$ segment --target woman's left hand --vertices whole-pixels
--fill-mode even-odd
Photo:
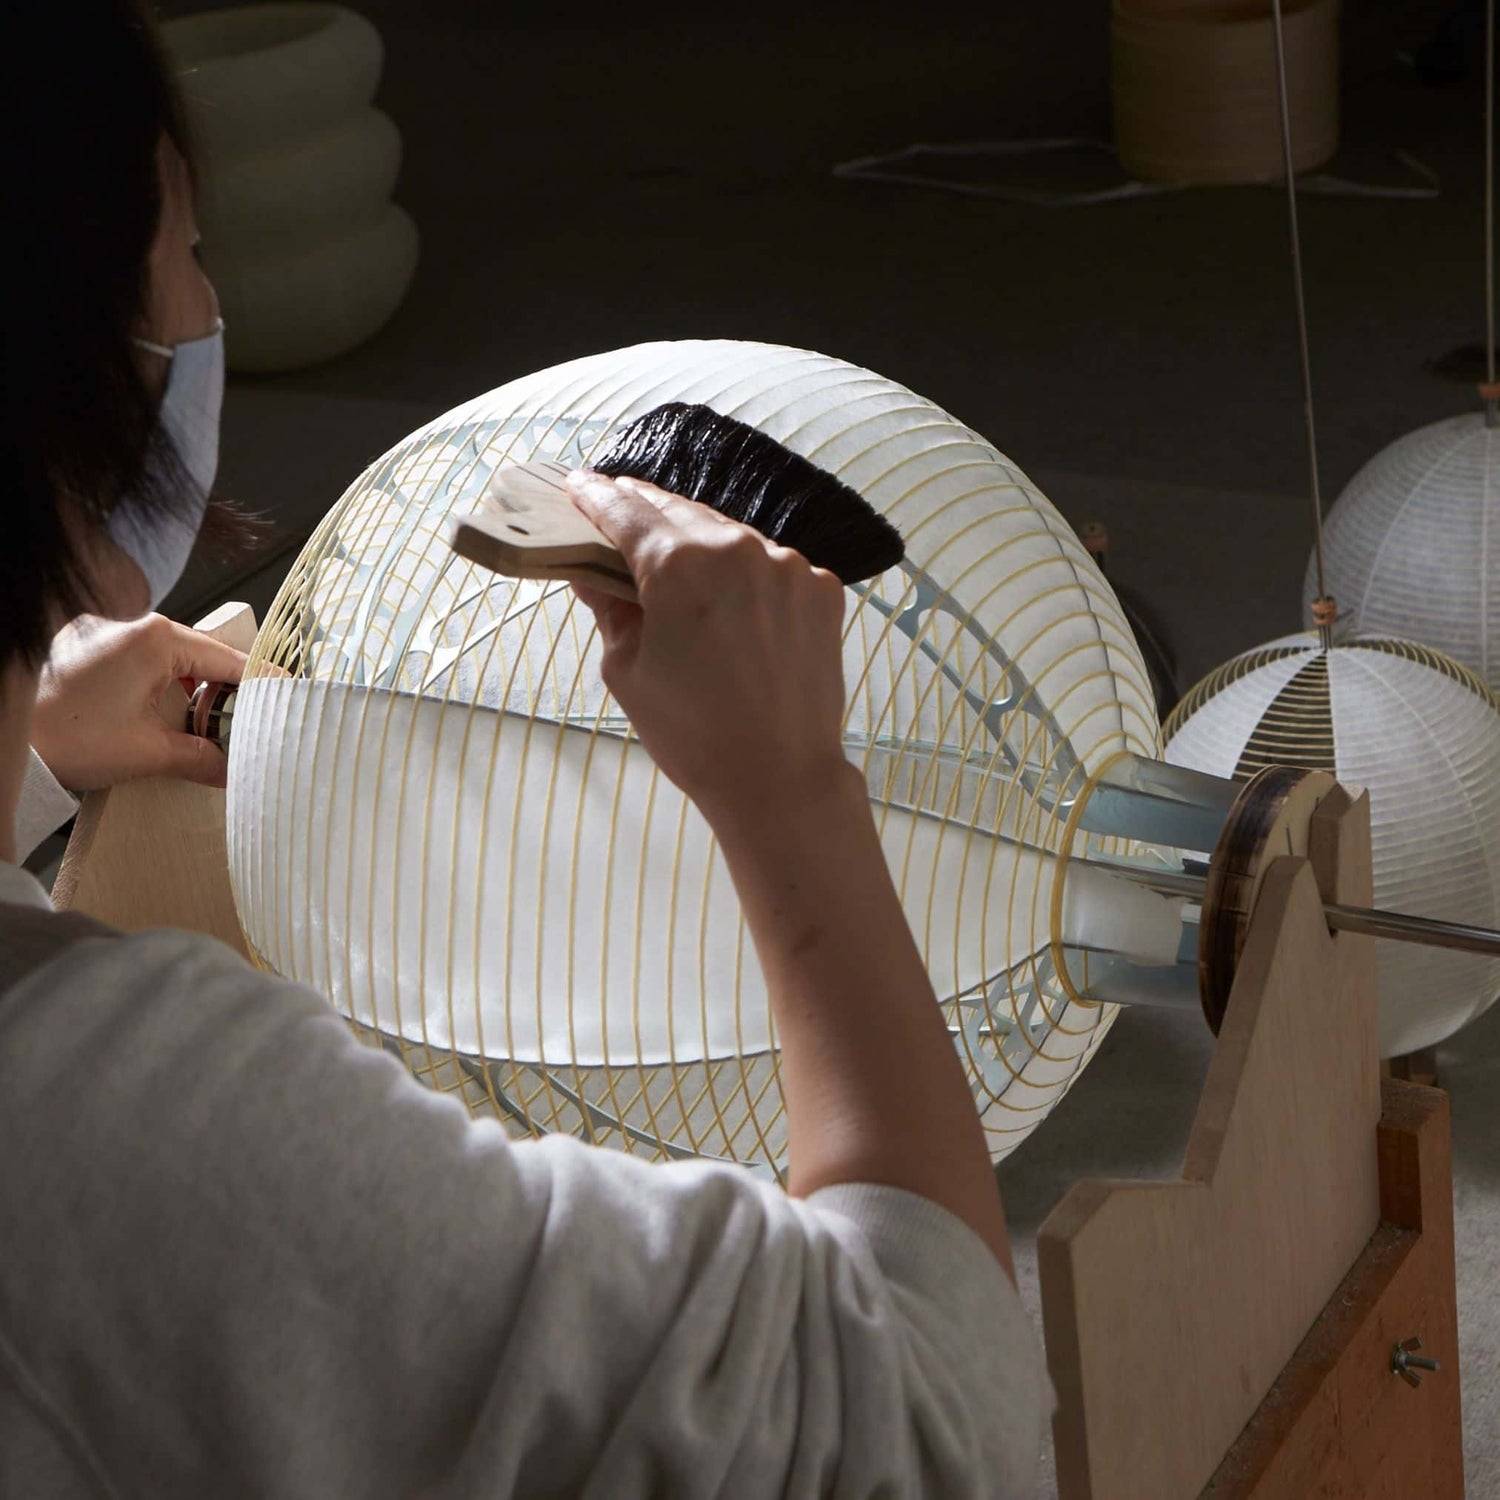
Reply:
[[[207,785],[224,786],[228,761],[215,744],[186,732],[183,680],[239,682],[246,655],[206,635],[156,614],[125,622],[84,615],[66,625],[55,638],[41,674],[30,743],[62,786],[80,793],[139,777],[168,774]]]

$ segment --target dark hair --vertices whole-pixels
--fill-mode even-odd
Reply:
[[[76,502],[78,520],[98,527],[115,504],[157,508],[170,506],[175,460],[133,343],[149,298],[149,254],[162,208],[156,155],[162,135],[186,145],[179,102],[150,16],[136,0],[6,0],[0,56],[0,224],[4,224],[13,266],[0,302],[0,480],[10,495],[0,553],[0,668],[19,656],[34,666],[43,658],[58,617],[79,613],[93,602],[83,553],[64,520],[63,496]]]

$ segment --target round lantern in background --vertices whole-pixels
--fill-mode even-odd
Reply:
[[[226,325],[226,357],[231,369],[265,374],[329,360],[365,341],[387,321],[406,294],[418,259],[418,233],[410,217],[390,200],[402,157],[400,135],[392,120],[372,106],[384,58],[380,36],[370,21],[337,4],[288,3],[245,6],[186,17],[166,24],[163,36],[180,73],[192,132],[201,155],[199,214],[205,264],[216,285]]]
[[[1490,427],[1479,412],[1435,422],[1398,439],[1369,460],[1344,489],[1324,520],[1324,564],[1328,590],[1338,601],[1350,628],[1363,632],[1399,634],[1417,639],[1464,664],[1495,688],[1500,686],[1500,428]],[[1309,605],[1316,590],[1315,561],[1310,559],[1303,593]]]
[[[1375,906],[1485,926],[1500,927],[1500,702],[1475,673],[1428,647],[1399,639],[1357,636],[1325,650],[1314,633],[1286,637],[1228,661],[1191,689],[1164,726],[1165,758],[1174,764],[1243,781],[1272,763],[1329,771],[1346,784],[1366,788],[1370,795]],[[1485,1010],[1500,992],[1500,961],[1379,940],[1377,947],[1381,1054],[1389,1057],[1433,1046]]]

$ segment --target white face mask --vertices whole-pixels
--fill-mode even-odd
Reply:
[[[218,465],[219,430],[224,384],[223,321],[209,334],[171,348],[139,339],[135,343],[172,361],[159,416],[178,458],[184,494],[175,497],[171,514],[139,516],[130,506],[112,513],[107,524],[110,538],[139,566],[147,581],[153,610],[171,589],[185,567],[200,528]]]

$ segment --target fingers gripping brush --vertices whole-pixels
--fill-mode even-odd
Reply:
[[[899,533],[853,489],[758,430],[701,405],[670,403],[653,409],[625,427],[591,468],[605,476],[636,478],[705,505],[791,549],[850,584],[875,576],[903,561],[904,547]],[[584,582],[634,600],[634,585],[623,556],[574,505],[564,482],[568,466],[545,461],[499,468],[484,493],[479,511],[454,523],[453,551],[504,576]]]

